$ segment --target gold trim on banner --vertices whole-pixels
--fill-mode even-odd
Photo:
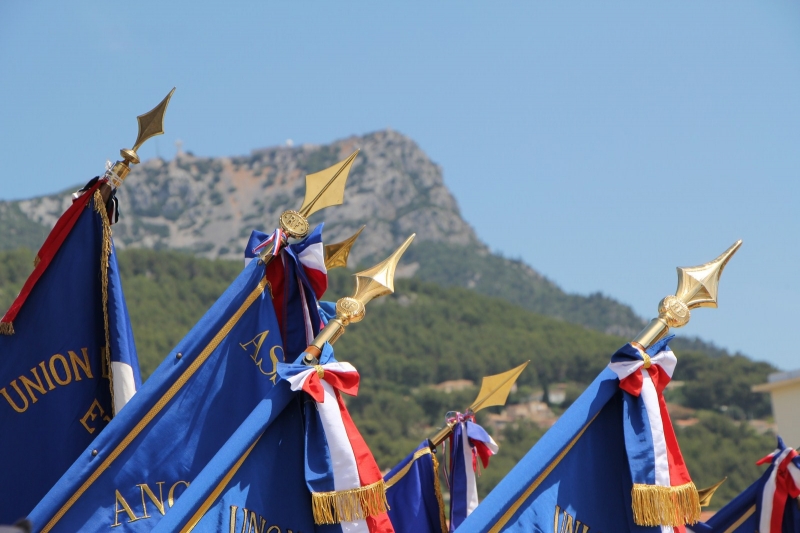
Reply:
[[[425,455],[432,455],[430,447],[426,447],[416,451],[411,459],[402,469],[389,479],[385,481],[386,489],[390,488],[406,475],[416,460]]]
[[[312,505],[314,521],[317,525],[357,521],[386,512],[388,508],[388,503],[386,499],[386,487],[384,481],[380,480],[366,486],[346,490],[323,492],[312,492]]]
[[[42,529],[40,533],[48,533],[83,494],[135,439],[186,383],[191,377],[205,362],[209,355],[213,352],[255,300],[263,293],[267,283],[266,277],[263,277],[257,286],[248,296],[240,307],[218,332],[210,342],[178,379],[126,436],[100,465],[58,511]]]
[[[231,469],[222,479],[209,496],[197,510],[191,518],[181,530],[181,533],[186,533],[191,532],[210,507],[216,500],[249,455],[261,437],[255,440],[255,441],[237,461]]]
[[[670,526],[674,527],[695,523],[699,520],[701,510],[698,493],[694,483],[690,482],[677,486],[663,486],[634,483],[631,491],[634,522],[638,525],[647,526]]]
[[[492,527],[489,531],[491,533],[499,533],[505,525],[522,505],[539,486],[544,480],[558,465],[581,437],[586,430],[596,418],[600,412],[598,412],[580,431],[567,445],[559,454],[510,507]]]
[[[99,190],[96,190],[93,196],[93,205],[95,212],[100,215],[103,228],[102,243],[100,261],[103,319],[104,317],[105,349],[102,355],[106,360],[106,364],[108,371],[109,386],[111,397],[111,406],[112,416],[116,415],[114,398],[113,375],[113,368],[111,363],[110,330],[110,325],[108,307],[108,273],[110,261],[110,256],[112,248],[111,225],[107,215],[105,203]]]
[[[736,531],[747,519],[755,513],[756,509],[756,505],[753,505],[733,524],[728,528],[726,529],[724,533],[732,533]]]
[[[0,322],[0,335],[14,335],[15,333],[12,322]]]
[[[439,516],[441,529],[442,533],[448,533],[448,528],[445,515],[445,508],[439,478],[439,464],[435,453],[430,455],[433,463],[434,475],[434,484],[435,492],[439,508]]]

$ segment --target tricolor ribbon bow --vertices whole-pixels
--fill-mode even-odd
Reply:
[[[666,344],[672,336],[658,342],[645,352],[628,343],[614,354],[608,366],[619,378],[625,404],[623,421],[626,449],[633,482],[632,497],[634,521],[637,525],[681,527],[699,520],[700,510],[699,497],[684,462],[662,393],[672,377],[677,361],[676,357]]]
[[[317,365],[278,363],[277,374],[289,383],[291,390],[307,392],[316,403],[305,402],[306,448],[306,480],[312,495],[312,505],[315,524],[341,524],[344,531],[371,533],[388,533],[393,531],[388,515],[384,481],[375,459],[352,419],[342,398],[341,392],[354,396],[358,393],[359,373],[350,363],[334,361],[332,347],[326,343]]]
[[[766,481],[761,495],[760,508],[759,533],[781,533],[782,529],[786,503],[789,498],[797,498],[800,494],[800,455],[792,448],[786,447],[782,439],[778,436],[778,448],[772,453],[757,462],[758,465],[770,463],[772,469]]]
[[[352,396],[357,396],[360,377],[354,366],[346,362],[333,362],[325,364],[310,366],[305,365],[278,363],[278,375],[289,382],[291,390],[295,391],[304,390],[318,403],[323,403],[325,399],[325,390],[321,381],[323,380],[336,390]]]

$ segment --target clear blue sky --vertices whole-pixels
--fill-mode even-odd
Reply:
[[[0,198],[12,199],[54,192],[97,173],[136,137],[135,116],[155,105],[172,86],[178,86],[166,122],[167,134],[141,148],[141,157],[173,157],[176,138],[198,156],[234,155],[286,141],[321,143],[390,126],[410,136],[439,164],[467,219],[494,250],[523,259],[571,293],[601,291],[632,305],[641,316],[653,317],[659,300],[676,289],[675,268],[709,261],[740,237],[745,244],[722,276],[719,310],[695,310],[691,323],[678,333],[697,335],[787,369],[800,367],[800,353],[789,341],[796,329],[800,291],[797,205],[800,186],[800,3],[775,1],[573,2],[524,3],[426,2],[218,2],[0,2]]]

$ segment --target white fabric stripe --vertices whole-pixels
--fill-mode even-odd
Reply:
[[[343,423],[342,415],[338,405],[334,390],[330,384],[321,379],[324,390],[324,403],[316,403],[325,434],[331,459],[334,482],[334,489],[338,491],[351,489],[360,487],[360,481],[355,457]],[[369,533],[366,520],[352,522],[341,522],[342,531],[348,533]]]
[[[287,378],[285,379],[290,383],[290,387],[292,391],[297,391],[301,390],[306,380],[310,377],[311,373],[316,371],[310,366],[309,369]]]
[[[327,273],[324,261],[324,245],[320,242],[311,245],[304,249],[298,256],[302,263],[307,267]]]
[[[655,467],[655,484],[662,486],[670,486],[670,480],[667,447],[656,388],[647,370],[641,369],[643,376],[643,384],[641,393],[641,397],[644,402],[651,430],[652,440],[654,449]]]
[[[301,390],[306,380],[312,373],[317,371],[314,367],[307,367],[309,368],[293,376],[286,378],[290,385],[291,390],[296,391]],[[323,369],[342,373],[351,372],[356,372],[355,366],[347,362],[335,362],[322,365]]]
[[[791,449],[786,447],[780,454],[777,461],[773,460],[774,467],[769,477],[765,483],[762,493],[762,497],[761,514],[759,518],[759,531],[763,533],[781,533],[779,532],[771,532],[771,523],[774,497],[776,489],[776,479],[779,466]]]
[[[472,450],[468,439],[466,423],[462,422],[462,435],[463,455],[467,488],[466,493],[467,500],[466,504],[467,516],[471,514],[478,505],[478,497],[474,469],[473,471]]]
[[[493,454],[497,454],[499,450],[499,446],[494,440],[491,436],[489,436],[490,442],[485,443],[490,450]]]
[[[244,259],[244,264],[246,268],[249,264],[254,258],[250,258],[246,257]]]
[[[627,377],[644,366],[644,360],[631,360],[619,362],[611,362],[608,366],[617,376],[621,380]],[[677,363],[677,358],[671,350],[667,350],[658,353],[650,359],[652,364],[660,366],[667,374],[671,379]]]
[[[115,414],[118,414],[121,410],[133,396],[136,392],[136,386],[132,367],[128,364],[122,362],[112,361],[113,391],[113,395]]]

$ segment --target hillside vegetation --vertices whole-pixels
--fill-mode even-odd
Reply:
[[[363,377],[359,397],[348,401],[352,413],[382,468],[391,467],[441,424],[446,411],[462,410],[474,399],[477,387],[446,394],[429,387],[444,380],[467,379],[479,383],[482,376],[500,372],[531,359],[531,364],[521,376],[511,402],[525,401],[532,391],[567,382],[581,390],[608,362],[610,355],[627,340],[538,314],[501,299],[488,297],[461,287],[446,287],[414,278],[396,281],[396,294],[370,303],[365,320],[348,328],[346,336],[336,344],[337,358],[354,363]],[[677,432],[689,466],[698,486],[710,485],[727,475],[729,479],[714,498],[717,507],[755,480],[761,470],[752,463],[774,448],[773,436],[756,434],[743,420],[770,416],[768,397],[750,392],[750,385],[764,381],[772,366],[743,357],[686,349],[678,351],[679,362],[674,379],[685,383],[669,393],[668,400],[694,410],[698,423]],[[167,353],[211,305],[242,269],[241,261],[200,259],[184,253],[146,250],[119,251],[119,260],[143,375],[148,376]],[[485,495],[544,433],[539,427],[523,421],[510,425],[497,436],[502,450],[479,480],[479,488]],[[0,253],[0,307],[6,309],[31,270],[32,252],[19,250]],[[331,271],[328,300],[344,296],[352,292],[354,283],[346,270]]]

